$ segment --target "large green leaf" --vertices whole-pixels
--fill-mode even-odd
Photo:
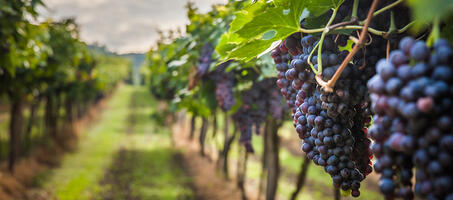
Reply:
[[[275,7],[270,7],[269,4],[260,4],[261,1],[254,5],[246,9],[235,14],[236,18],[232,22],[229,32],[223,35],[216,49],[223,60],[232,59],[243,60],[248,61],[268,50],[273,43],[283,39],[300,30],[300,23],[301,19],[306,17],[313,18],[317,17],[332,8],[336,8],[342,4],[344,0],[310,0],[306,1],[294,0],[280,0],[274,3]]]
[[[297,11],[291,10],[289,11],[282,7],[272,8],[267,10],[263,13],[256,16],[253,20],[246,24],[240,29],[235,33],[238,33],[240,37],[247,38],[254,38],[261,35],[266,32],[271,31],[276,31],[276,36],[279,37],[284,36],[290,34],[299,30],[299,21],[294,18],[289,12],[295,12],[301,14],[303,10]]]
[[[244,11],[239,11],[235,13],[235,17],[233,21],[230,24],[230,31],[233,32],[237,31],[238,30],[253,19],[253,14],[254,13],[243,10]]]
[[[244,40],[235,33],[229,33],[229,32],[222,35],[218,44],[215,49],[218,54],[221,55],[226,55]]]
[[[230,27],[230,31],[233,32],[237,31],[238,30],[251,20],[252,20],[252,15],[251,17],[247,11],[239,11],[235,13],[235,19],[231,22]]]
[[[412,8],[413,16],[416,20],[420,20],[424,22],[432,22],[436,17],[443,18],[452,13],[453,11],[453,1],[451,0],[409,0],[409,6]]]
[[[223,59],[231,59],[244,60],[248,61],[262,53],[264,51],[268,49],[273,42],[280,40],[299,30],[299,19],[305,7],[303,1],[293,0],[289,0],[285,1],[280,1],[277,7],[269,7],[269,5],[260,3],[255,4],[243,11],[236,13],[236,18],[232,21],[230,31],[223,35],[216,49]]]
[[[230,27],[229,31],[231,32],[235,32],[241,28],[246,24],[253,20],[255,15],[261,11],[267,8],[268,6],[264,1],[260,1],[246,7],[241,10],[234,13],[234,20],[230,23]]]
[[[240,60],[249,61],[257,56],[269,48],[274,41],[270,40],[255,39],[247,42],[237,47],[229,53],[226,57],[228,59],[233,59]]]
[[[305,23],[305,28],[310,29],[320,28],[325,26],[325,24],[329,21],[330,17],[330,16],[326,14],[321,14],[323,15],[315,16],[311,16],[306,18]]]
[[[339,7],[344,1],[345,0],[308,0],[306,3],[308,11],[309,11],[311,16],[318,16],[324,13],[330,9],[333,8]]]

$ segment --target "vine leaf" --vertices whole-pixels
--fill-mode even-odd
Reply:
[[[252,59],[264,51],[268,49],[268,47],[273,43],[269,43],[269,40],[253,39],[240,46],[236,48],[228,54],[228,58],[233,58],[239,60],[243,60],[248,61]]]
[[[409,3],[409,5],[412,9],[415,20],[419,20],[425,22],[431,22],[437,17],[441,18],[442,20],[445,16],[446,17],[452,13],[453,9],[453,1],[449,0],[438,0],[434,1],[430,0],[411,0],[407,2]]]
[[[345,0],[309,0],[307,3],[308,7],[307,7],[310,12],[311,15],[314,16],[319,16],[327,11],[332,8],[336,8],[340,6],[344,1]]]
[[[260,1],[245,8],[241,10],[234,13],[235,17],[233,21],[230,23],[230,27],[229,32],[235,32],[251,21],[257,13],[259,13],[268,6],[265,2]]]
[[[279,6],[275,7],[271,7],[261,1],[248,7],[246,10],[236,13],[235,18],[230,25],[230,29],[229,32],[223,35],[216,50],[221,56],[222,59],[232,59],[248,61],[252,59],[268,49],[273,42],[280,40],[299,30],[299,19],[305,6],[304,1],[294,0],[287,0],[286,3],[279,3]]]
[[[316,17],[332,8],[338,7],[345,0],[310,0],[306,1],[294,0],[278,0],[273,7],[263,1],[259,1],[251,5],[242,11],[235,13],[235,19],[231,22],[229,32],[223,34],[217,47],[216,50],[223,60],[233,59],[247,61],[251,60],[261,54],[269,48],[273,43],[281,40],[296,32],[300,31],[300,19],[307,18]]]
[[[330,16],[327,12],[326,14],[324,14],[317,16],[310,17],[305,20],[305,27],[309,29],[320,28],[325,26],[329,20]]]
[[[298,31],[299,27],[299,21],[294,20],[288,12],[285,16],[286,11],[282,7],[278,8],[274,8],[267,10],[267,12],[257,15],[253,20],[246,24],[240,29],[236,32],[240,37],[247,38],[253,38],[266,32],[274,29],[279,31],[275,34],[281,36],[285,36],[297,31]]]
[[[216,52],[220,55],[226,55],[231,51],[239,44],[244,40],[237,35],[238,34],[228,32],[222,35],[218,44],[216,48]]]
[[[233,20],[230,24],[230,30],[228,31],[234,32],[241,28],[242,27],[249,22],[250,22],[251,18],[249,12],[245,11],[239,11],[235,13],[235,20]]]

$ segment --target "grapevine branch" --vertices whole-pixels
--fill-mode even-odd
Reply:
[[[360,25],[347,25],[349,24],[353,24],[357,21],[350,20],[352,21],[341,22],[330,26],[330,27],[325,28],[309,29],[300,28],[299,31],[300,32],[309,34],[314,33],[318,33],[323,32],[327,29],[332,30],[360,30],[364,28],[364,26]],[[368,27],[368,32],[372,33],[372,34],[385,37],[389,34],[388,33],[387,31],[378,30],[370,27]],[[396,33],[402,33],[406,31],[412,26],[416,23],[413,21],[408,24],[402,28],[396,30]]]
[[[359,39],[353,36],[349,36],[349,38],[354,44],[358,44],[359,43]]]
[[[331,30],[337,29],[341,27],[347,27],[345,26],[356,24],[357,20],[357,18],[352,18],[350,21],[346,21],[342,22],[332,25],[329,27],[327,28]]]
[[[383,31],[368,27],[368,32],[372,33],[372,34],[385,37],[389,35],[388,31]],[[358,29],[356,30],[363,29],[364,26],[358,25],[347,25],[345,26],[335,27],[335,30],[354,29]],[[406,31],[412,26],[415,24],[415,21],[413,21],[411,22],[402,28],[400,29],[395,30],[394,33],[402,33]],[[338,24],[335,24],[331,26],[335,26]],[[314,30],[316,29],[311,29]],[[320,32],[322,31],[317,31]]]
[[[358,43],[353,48],[349,53],[345,59],[343,61],[338,69],[330,80],[326,82],[321,79],[323,78],[319,75],[316,76],[316,80],[321,87],[327,92],[333,92],[333,86],[334,88],[336,82],[341,75],[343,71],[346,67],[353,57],[363,45],[368,32],[368,28],[373,17],[373,14],[379,0],[373,0],[371,7],[367,16],[366,21],[364,25],[360,34]]]

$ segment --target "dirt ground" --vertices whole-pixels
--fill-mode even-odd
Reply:
[[[189,136],[188,132],[189,128],[187,123],[176,123],[173,127],[173,140],[175,147],[181,149],[182,153],[182,159],[184,162],[185,169],[192,179],[193,188],[194,188],[197,200],[237,200],[241,199],[241,192],[236,186],[234,180],[225,180],[216,168],[216,163],[213,161],[215,156],[213,154],[212,150],[207,149],[207,154],[204,158],[200,154],[199,146],[196,140],[191,141],[187,139]]]

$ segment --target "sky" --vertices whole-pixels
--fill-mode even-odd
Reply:
[[[80,26],[81,39],[89,43],[98,43],[107,46],[108,49],[119,53],[126,53],[135,52],[142,53],[148,51],[154,43],[158,37],[156,30],[164,30],[175,29],[179,27],[183,30],[188,21],[184,7],[188,0],[43,0],[47,7],[39,9],[43,16],[52,18],[56,20],[67,17],[75,17],[77,22]],[[192,0],[202,13],[210,10],[212,4],[219,3],[226,3],[228,0]]]

